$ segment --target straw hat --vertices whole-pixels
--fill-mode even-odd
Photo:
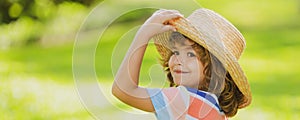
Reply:
[[[252,97],[249,84],[245,75],[241,67],[238,62],[238,58],[239,59],[245,47],[245,40],[241,33],[228,21],[224,18],[218,14],[212,11],[207,9],[202,8],[193,12],[189,17],[185,18],[180,18],[171,20],[166,23],[175,26],[178,32],[179,32],[197,43],[205,48],[218,58],[222,63],[233,79],[235,83],[244,96],[246,100],[238,107],[241,108],[248,106],[251,102]],[[168,42],[172,31],[168,31],[160,34],[155,35],[153,38],[157,49],[163,59],[169,59],[165,57],[167,57],[171,51],[167,47]]]

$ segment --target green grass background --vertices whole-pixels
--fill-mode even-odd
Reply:
[[[234,0],[220,1],[214,0],[210,1],[204,0],[197,0],[202,6],[213,10],[224,16],[235,25],[243,34],[247,42],[247,47],[243,55],[239,61],[245,72],[250,83],[253,96],[252,104],[248,107],[239,111],[237,115],[231,119],[241,120],[260,119],[264,120],[283,119],[290,119],[292,120],[300,118],[300,76],[299,54],[300,48],[300,2],[296,0],[267,0],[263,1],[255,0],[244,0],[238,1]],[[1,49],[0,54],[0,119],[8,120],[15,119],[58,119],[70,119],[74,120],[93,119],[91,115],[80,101],[80,96],[78,96],[72,73],[72,54],[73,50],[74,36],[64,38],[70,41],[59,45],[46,46],[39,43],[18,47],[13,47],[9,49]],[[133,27],[140,25],[151,12],[145,15],[141,15],[138,11],[123,17],[144,16],[143,20],[139,20],[134,22],[122,21],[122,18],[107,29],[96,51],[95,62],[95,66],[98,79],[106,98],[110,101],[109,107],[100,108],[103,113],[96,114],[108,119],[130,119],[130,112],[137,114],[145,114],[143,119],[153,119],[153,115],[149,114],[133,109],[117,100],[110,94],[110,90],[113,79],[112,73],[115,72],[130,43],[130,39],[123,42],[117,42],[121,35],[117,34],[126,32]],[[145,86],[160,86],[165,83],[155,79],[156,75],[162,75],[162,72],[157,71],[158,66],[152,66],[158,62],[158,56],[152,43],[146,53],[142,68],[141,84]],[[91,11],[91,7],[83,10],[83,14],[78,21],[79,25],[84,19],[84,15]],[[2,25],[0,30],[8,32],[13,28]],[[134,5],[134,0],[123,4]],[[121,111],[129,111],[129,113],[119,112]],[[114,56],[115,53],[122,56]]]

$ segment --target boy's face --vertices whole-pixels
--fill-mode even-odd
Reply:
[[[199,84],[203,78],[204,77],[203,70],[203,66],[199,59],[198,55],[197,54],[194,50],[191,45],[195,44],[195,43],[190,41],[186,38],[183,43],[184,44],[176,42],[175,43],[171,49],[172,53],[173,53],[169,60],[168,65],[173,78],[175,84],[193,88],[198,89]]]

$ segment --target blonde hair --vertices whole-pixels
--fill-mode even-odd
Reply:
[[[203,80],[199,83],[198,90],[201,90],[210,92],[215,94],[219,96],[218,100],[221,108],[227,117],[231,117],[235,116],[238,110],[238,105],[242,104],[244,96],[237,87],[229,73],[227,72],[220,61],[206,49],[198,44],[196,43],[192,45],[192,47],[195,51],[197,54],[197,56],[202,63],[204,67],[203,74],[205,75]],[[167,78],[170,83],[170,87],[172,87],[176,86],[176,85],[173,80],[168,64],[168,62],[172,54],[170,54],[166,57],[168,59],[162,60],[161,59],[161,63],[165,70],[167,74]],[[172,42],[177,42],[184,43],[181,41],[183,38],[190,40],[188,38],[177,32],[173,32],[171,35],[170,40],[170,42],[172,46]],[[210,87],[214,88],[211,90],[209,90],[209,86]],[[212,81],[212,77],[216,77],[213,79]],[[221,71],[224,70],[224,72]]]

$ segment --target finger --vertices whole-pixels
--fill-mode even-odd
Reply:
[[[154,23],[167,24],[170,20],[182,17],[184,16],[181,14],[176,10],[166,10],[162,9],[157,11],[156,10],[156,14],[155,12],[145,23]]]
[[[182,17],[184,17],[180,14],[169,14],[167,15],[161,16],[160,21],[160,22],[164,23],[170,20]]]
[[[161,9],[155,12],[156,16],[157,14],[161,15],[174,14],[178,14],[183,15],[177,10],[171,10]]]
[[[176,28],[174,26],[168,25],[164,25],[161,30],[160,32],[163,33],[161,32],[172,31],[176,31]]]
[[[172,14],[182,14],[177,10],[162,10],[158,13],[163,15]]]

